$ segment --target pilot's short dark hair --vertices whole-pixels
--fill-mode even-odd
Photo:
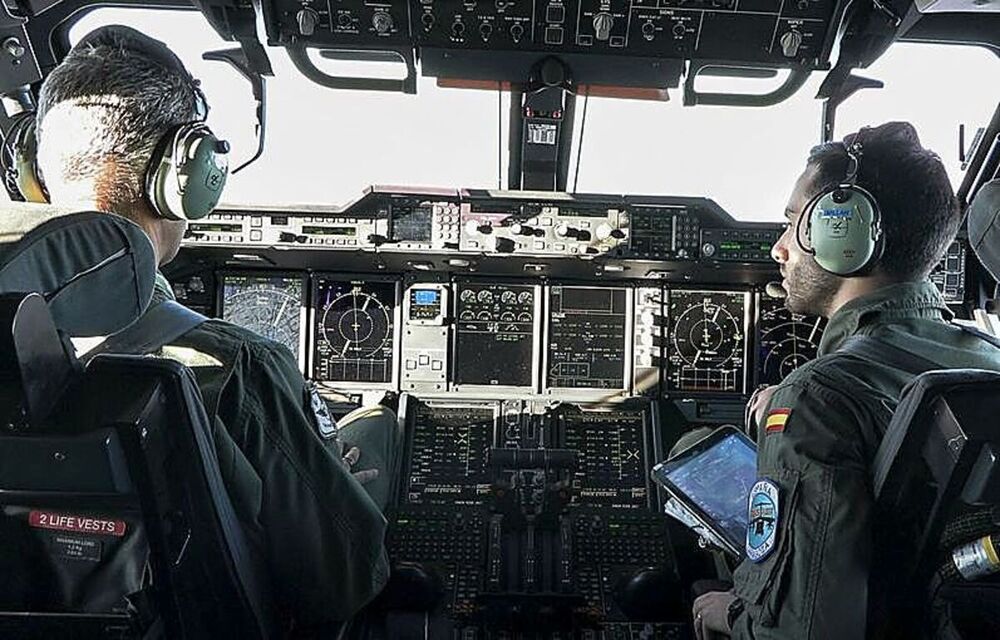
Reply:
[[[84,37],[46,79],[41,89],[36,117],[39,144],[45,144],[45,117],[60,103],[72,102],[73,107],[101,109],[100,129],[85,148],[77,146],[72,154],[62,158],[61,166],[42,169],[61,170],[63,180],[95,179],[95,171],[110,159],[115,160],[121,184],[114,186],[119,202],[135,202],[141,196],[145,171],[157,142],[172,127],[195,119],[197,108],[196,90],[193,81],[180,61],[161,43],[130,28],[115,25],[101,28]]]
[[[877,200],[881,211],[885,242],[885,251],[877,269],[892,279],[902,281],[923,280],[940,260],[957,233],[961,220],[959,206],[945,168],[937,155],[922,146],[915,128],[907,122],[891,122],[875,127],[864,129],[861,138],[862,153],[860,171],[856,183],[870,192]],[[815,194],[845,179],[848,162],[846,146],[855,143],[858,132],[845,137],[844,141],[824,144],[813,148],[806,166],[815,170],[814,179]]]

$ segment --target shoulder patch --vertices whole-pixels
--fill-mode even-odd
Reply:
[[[779,522],[779,491],[777,485],[767,478],[758,481],[750,491],[748,499],[748,523],[746,541],[746,555],[752,562],[759,563],[766,559],[772,552],[776,545]]]
[[[791,413],[791,409],[786,408],[772,409],[768,414],[765,424],[765,434],[779,433],[783,432],[787,421]]]
[[[336,437],[338,432],[336,423],[330,414],[329,409],[324,400],[323,400],[315,386],[310,385],[309,389],[310,393],[310,403],[312,412],[315,418],[317,428],[322,438],[327,439],[332,439]]]

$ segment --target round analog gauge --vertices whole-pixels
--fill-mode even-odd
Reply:
[[[517,296],[514,292],[509,290],[505,290],[501,295],[501,301],[505,304],[512,304],[516,302]]]
[[[489,304],[493,302],[493,295],[491,291],[487,290],[481,290],[478,295],[477,298],[479,302],[485,304]]]
[[[528,291],[524,291],[518,295],[518,302],[521,304],[527,304],[531,302],[532,298],[532,294]]]
[[[475,292],[469,289],[465,289],[460,293],[460,298],[462,302],[469,302],[473,301],[476,297]]]
[[[332,300],[324,309],[321,325],[322,338],[327,342],[335,356],[341,358],[370,358],[379,354],[391,337],[391,316],[389,310],[374,296],[357,290],[353,290]]]

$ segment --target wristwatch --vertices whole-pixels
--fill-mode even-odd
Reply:
[[[737,597],[729,604],[727,616],[727,624],[730,631],[732,631],[735,620],[744,610],[744,601],[738,597]]]

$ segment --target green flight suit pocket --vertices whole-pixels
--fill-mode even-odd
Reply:
[[[793,553],[791,522],[798,496],[800,477],[799,472],[785,469],[762,474],[761,478],[767,478],[777,485],[779,490],[779,519],[774,550],[759,563],[745,558],[734,573],[734,593],[745,602],[751,617],[763,627],[775,626],[782,599],[788,586],[790,560]]]

